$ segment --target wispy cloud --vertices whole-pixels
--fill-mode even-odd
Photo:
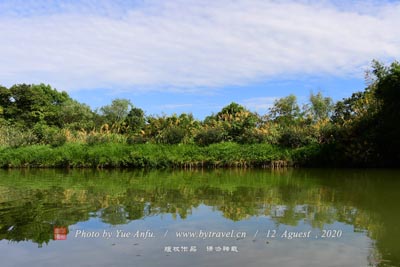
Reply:
[[[257,97],[255,98],[251,98],[243,100],[241,103],[242,104],[249,109],[253,111],[260,112],[264,112],[266,111],[273,106],[274,102],[280,97]]]
[[[188,0],[135,2],[118,0],[112,4],[108,1],[72,1],[62,6],[63,1],[24,1],[16,5],[11,1],[2,1],[0,16],[0,83],[11,84],[21,82],[47,82],[65,90],[88,88],[120,88],[124,90],[158,90],[201,91],[232,85],[239,85],[289,75],[360,75],[373,58],[388,60],[400,57],[400,4],[396,2],[369,1],[358,8],[343,1],[290,1],[240,0],[200,1]]]
[[[161,105],[160,108],[163,109],[173,109],[182,108],[191,107],[194,105],[192,104],[164,104],[166,105]]]

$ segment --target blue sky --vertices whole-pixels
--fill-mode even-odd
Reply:
[[[142,108],[149,114],[192,112],[198,119],[217,111],[234,100],[259,113],[264,113],[275,99],[294,93],[301,102],[305,102],[310,93],[319,91],[338,100],[364,88],[364,74],[373,59],[390,62],[400,57],[400,1],[341,1],[283,0],[279,1],[257,0],[232,0],[196,1],[192,0],[148,1],[141,0],[87,1],[0,0],[0,84],[7,86],[17,83],[47,83],[60,90],[67,91],[74,98],[95,108],[110,103],[113,98],[129,98],[135,106]]]

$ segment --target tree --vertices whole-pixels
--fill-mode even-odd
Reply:
[[[373,118],[376,114],[378,110],[378,103],[375,96],[375,88],[372,84],[364,90],[366,91],[353,93],[351,97],[343,99],[342,101],[339,101],[335,104],[332,119],[333,122],[342,126],[347,125],[352,125],[357,123],[368,118]]]
[[[378,119],[377,124],[379,127],[377,131],[377,145],[385,163],[392,166],[398,166],[400,159],[400,62],[395,62],[387,67],[377,62],[374,62],[374,67],[373,72],[377,78],[375,85],[376,86],[375,95],[380,105],[377,114]]]
[[[89,130],[94,127],[94,123],[93,119],[94,115],[89,106],[83,104],[71,99],[72,100],[65,101],[61,106],[60,118],[63,123],[63,127],[75,130],[81,130],[79,129]]]
[[[218,125],[222,125],[226,132],[225,136],[227,140],[232,140],[240,143],[243,139],[243,135],[250,129],[255,128],[259,120],[258,116],[248,110],[244,107],[236,103],[233,102],[228,105],[222,108],[222,110],[215,115],[210,117],[206,118],[205,123],[207,125],[211,125],[213,124]],[[223,136],[223,133],[218,133],[218,135]],[[216,121],[217,123],[212,122]]]
[[[199,127],[199,122],[195,120],[192,114],[181,113],[180,115],[174,114],[170,116],[165,115],[157,117],[149,116],[147,119],[148,123],[146,124],[145,131],[146,136],[150,138],[159,143],[173,144],[182,143],[187,143],[191,142],[195,132]]]
[[[318,92],[315,96],[312,92],[309,99],[310,102],[309,111],[312,117],[313,122],[316,122],[328,119],[330,116],[333,110],[333,102],[331,98],[329,97],[323,97],[322,93]]]
[[[139,108],[133,107],[132,107],[127,116],[125,120],[128,127],[128,131],[134,133],[136,133],[143,129],[145,125],[145,115],[143,110]]]
[[[130,110],[133,106],[130,100],[124,99],[113,99],[111,105],[107,105],[100,108],[100,113],[104,119],[104,123],[111,125],[111,126],[116,132],[120,132],[121,128],[121,126],[126,126],[123,123],[128,115]]]
[[[344,99],[336,104],[332,120],[335,129],[332,133],[334,140],[333,144],[336,151],[337,158],[342,159],[342,163],[351,165],[378,166],[391,165],[396,166],[400,159],[400,155],[399,151],[400,147],[399,142],[400,131],[399,124],[400,75],[399,63],[393,63],[389,68],[376,61],[373,60],[372,69],[368,74],[372,74],[371,81],[363,92],[353,93],[351,97]]]
[[[295,95],[292,94],[286,97],[282,98],[281,98],[275,101],[273,106],[270,110],[270,115],[273,120],[285,126],[287,126],[291,124],[297,119],[301,116],[300,109],[299,105],[297,103],[297,99]]]
[[[41,84],[37,85],[17,84],[8,89],[4,88],[5,87],[0,88],[1,103],[0,104],[4,110],[4,118],[10,122],[19,124],[30,128],[37,123],[40,122],[53,126],[61,127],[63,123],[60,119],[60,110],[63,103],[71,99],[66,92],[59,92],[48,85]]]
[[[5,107],[10,105],[11,99],[11,92],[7,88],[0,85],[0,106]]]

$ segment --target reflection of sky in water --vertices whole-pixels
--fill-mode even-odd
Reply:
[[[172,215],[166,214],[146,217],[123,225],[111,226],[102,222],[98,217],[70,226],[67,241],[53,241],[39,249],[36,244],[28,242],[12,243],[1,241],[0,246],[2,266],[319,266],[367,266],[371,240],[363,233],[354,233],[353,226],[337,222],[329,225],[325,225],[324,229],[339,229],[343,231],[342,237],[335,239],[297,239],[287,240],[278,237],[284,230],[293,231],[305,231],[312,230],[312,234],[318,234],[320,230],[313,228],[305,221],[300,221],[297,226],[278,225],[268,216],[251,217],[247,219],[235,222],[221,216],[221,212],[214,211],[212,207],[202,205],[193,209],[191,214],[184,220],[179,218],[173,219]],[[145,240],[136,238],[75,238],[75,234],[77,229],[82,229],[86,231],[99,231],[101,235],[103,230],[110,231],[115,235],[117,229],[132,232],[150,230],[155,233],[156,238],[149,238]],[[244,231],[248,234],[245,239],[227,238],[194,239],[186,238],[178,239],[175,235],[175,231],[193,231],[201,229],[208,231]],[[198,251],[194,253],[187,252],[173,253],[164,252],[165,246],[196,246]],[[219,246],[237,246],[240,252],[206,252],[206,245]],[[269,228],[277,230],[277,239],[266,239],[266,232]],[[295,208],[300,214],[303,210],[300,205]],[[282,210],[284,206],[279,206],[274,210]],[[164,239],[163,235],[168,228],[168,234]],[[254,234],[259,231],[255,240]]]

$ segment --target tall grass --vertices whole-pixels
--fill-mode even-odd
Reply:
[[[194,145],[185,144],[171,145],[149,144],[138,144],[130,145],[123,143],[111,143],[81,144],[83,143],[67,143],[61,146],[55,147],[48,145],[35,145],[15,148],[7,147],[0,148],[0,167],[5,168],[38,167],[60,167],[83,168],[183,168],[210,167],[262,167],[269,166],[275,161],[291,161],[291,153],[278,147],[267,144],[241,145],[229,142],[216,144],[205,147]]]

